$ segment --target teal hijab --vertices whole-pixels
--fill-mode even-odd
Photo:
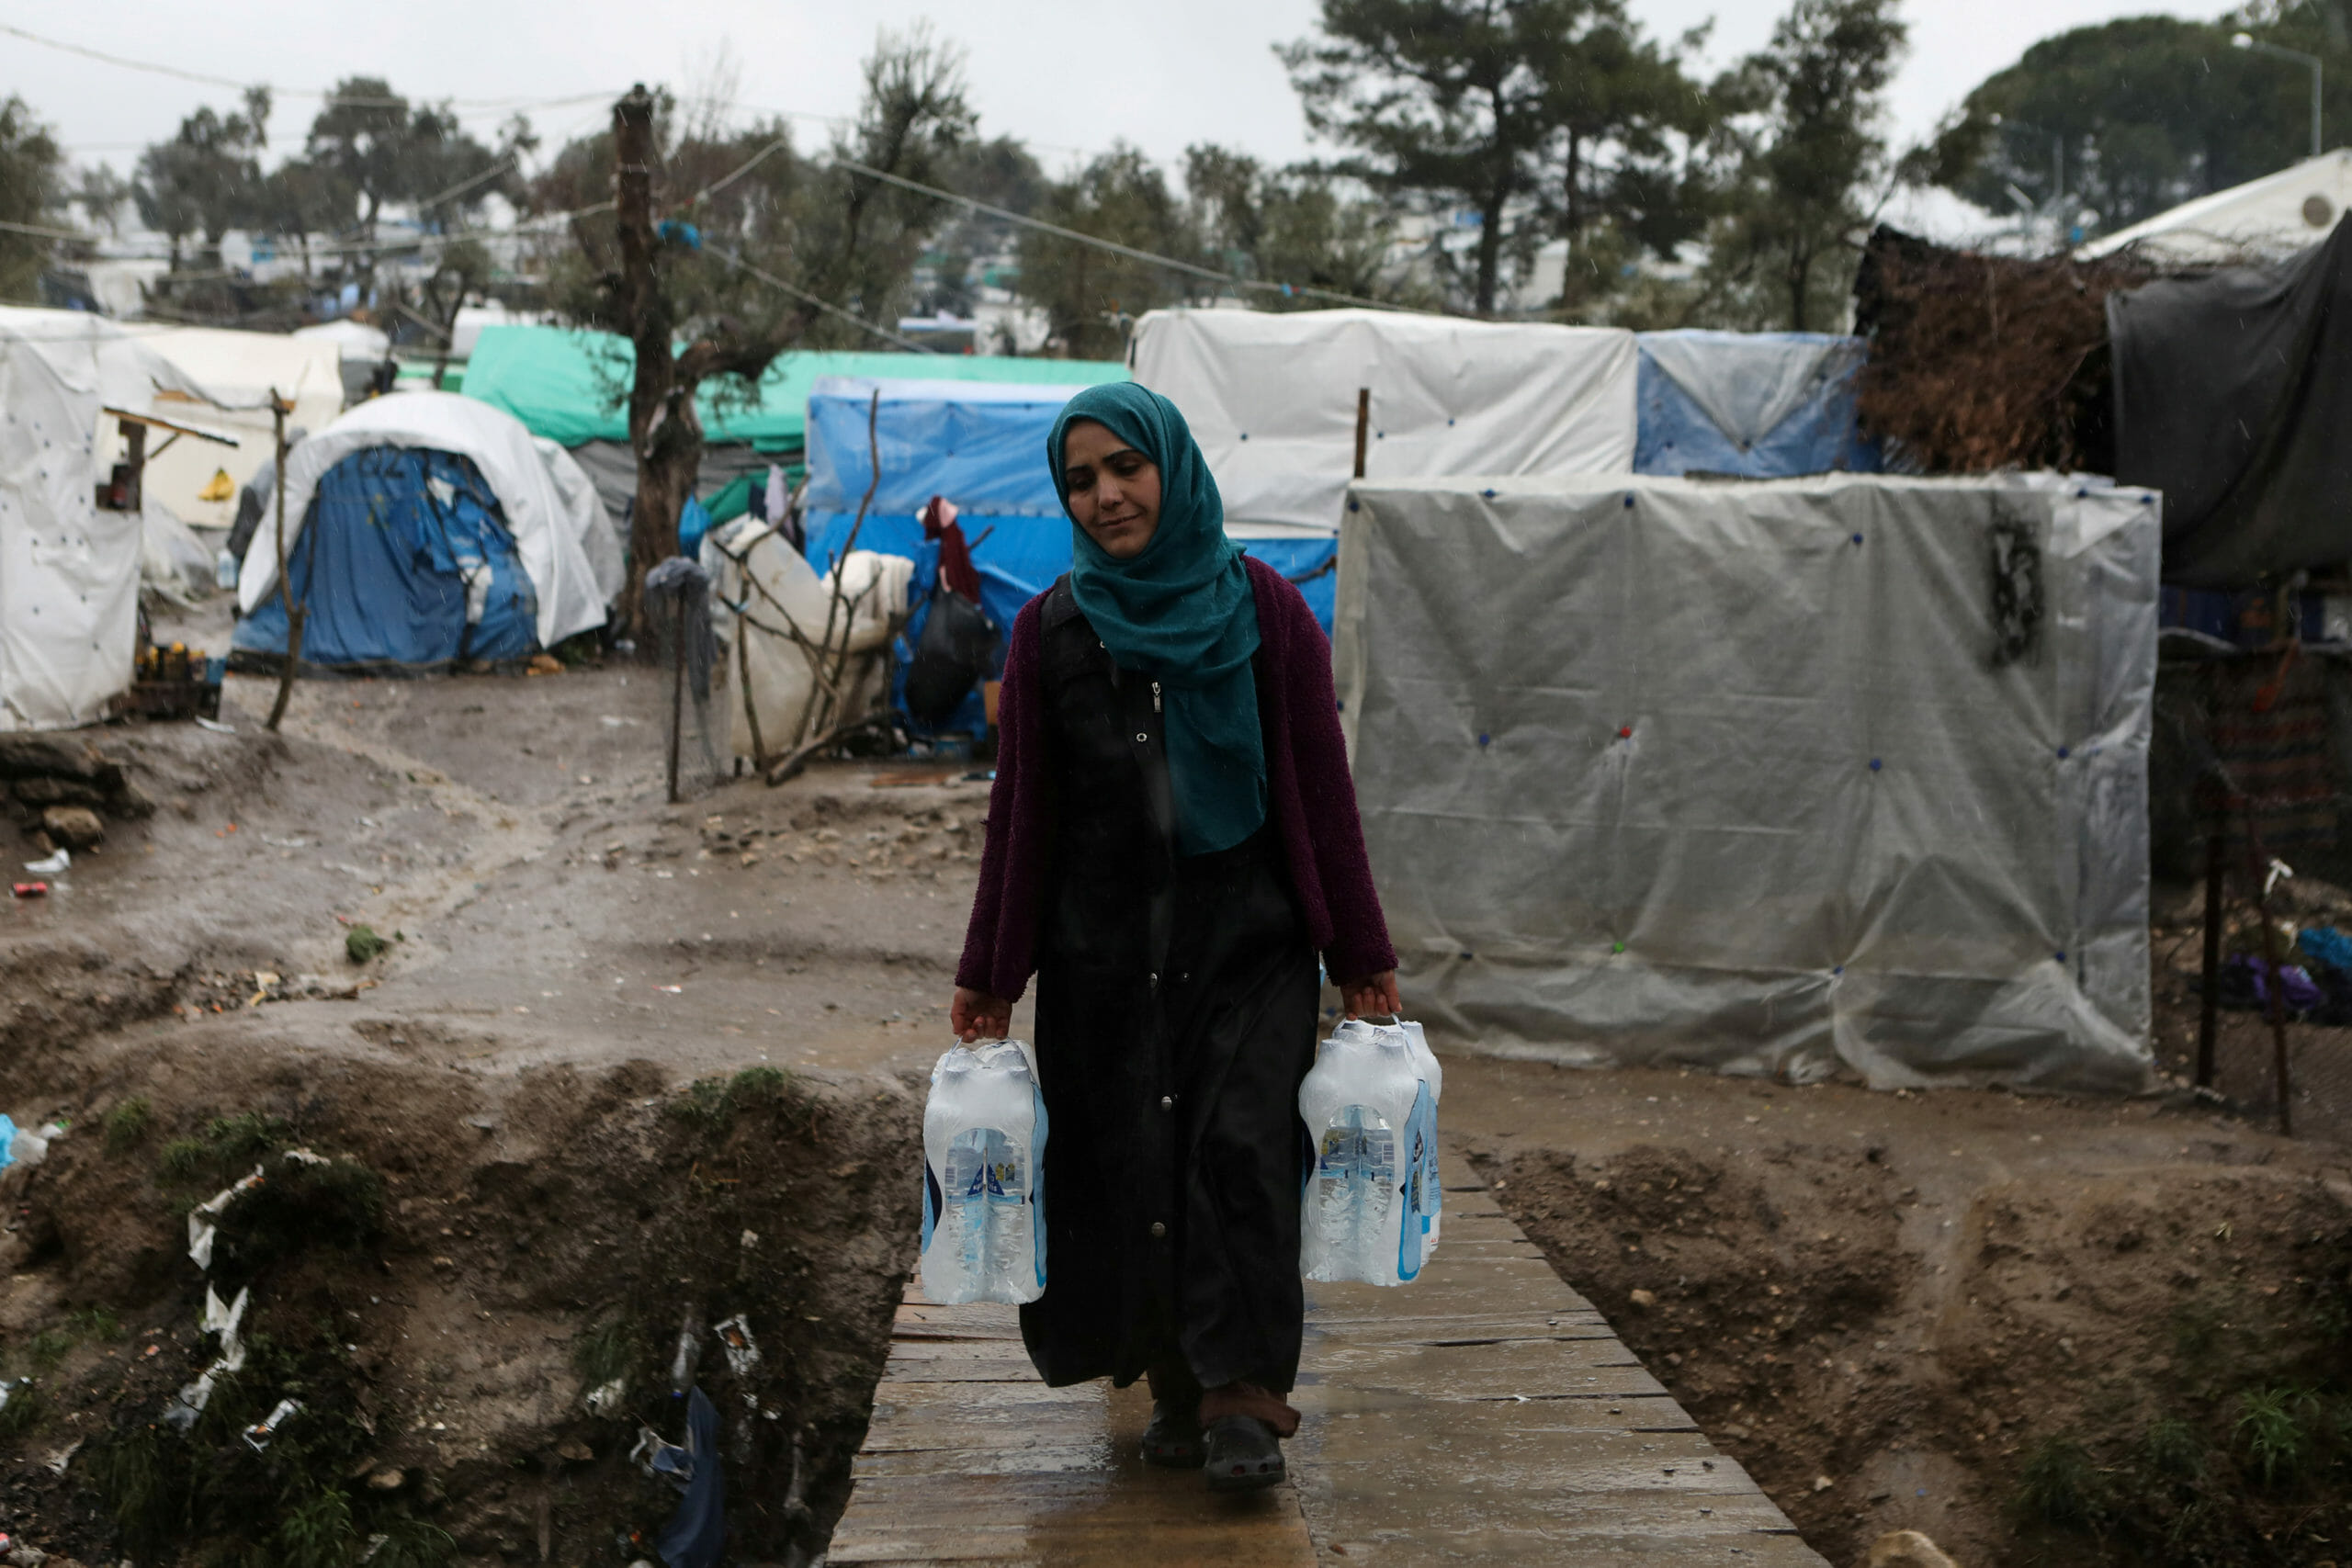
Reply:
[[[1079,606],[1118,666],[1159,681],[1165,700],[1164,739],[1177,818],[1177,848],[1187,856],[1213,852],[1239,843],[1262,826],[1266,814],[1265,764],[1251,660],[1261,642],[1255,603],[1241,550],[1225,536],[1221,497],[1203,455],[1173,402],[1132,382],[1090,387],[1066,403],[1047,439],[1055,489],[1069,508],[1063,444],[1074,421],[1094,420],[1152,461],[1159,471],[1162,493],[1158,528],[1144,550],[1131,559],[1114,558],[1073,522],[1072,590]]]

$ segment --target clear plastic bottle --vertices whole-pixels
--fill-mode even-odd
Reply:
[[[950,1048],[935,1065],[924,1122],[925,1163],[922,1242],[922,1277],[925,1296],[943,1304],[975,1302],[1023,1303],[1042,1295],[1046,1280],[1046,1244],[1041,1166],[1048,1122],[1029,1047],[1019,1042],[993,1041]]]
[[[1438,1077],[1434,1059],[1416,1030],[1350,1021],[1333,1031],[1299,1092],[1299,1107],[1315,1146],[1315,1165],[1303,1192],[1302,1271],[1308,1280],[1396,1285],[1416,1279],[1434,1246],[1440,1190],[1437,1179],[1435,1112]]]

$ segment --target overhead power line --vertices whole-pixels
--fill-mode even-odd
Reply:
[[[734,252],[713,248],[710,253],[761,281],[824,312],[849,322],[870,333],[913,352],[936,355],[937,350],[884,328],[794,285],[744,260]]]
[[[9,23],[0,22],[0,32],[31,43],[125,69],[164,76],[202,85],[223,87],[241,92],[261,88],[278,96],[320,98],[334,106],[369,107],[407,107],[412,100],[395,97],[341,96],[332,89],[285,87],[184,69],[175,65],[139,60],[40,34]],[[440,101],[450,106],[489,110],[553,107],[619,96],[615,90],[537,99],[513,96],[492,98],[451,98]]]
[[[1257,292],[1312,298],[1405,313],[1438,313],[1310,286],[1246,278],[1200,265],[1161,255],[1018,213],[971,197],[871,167],[837,155],[829,160],[833,165],[921,194],[955,203],[1014,224],[1163,268]]]

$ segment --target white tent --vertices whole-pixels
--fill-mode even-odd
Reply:
[[[339,355],[344,400],[354,403],[367,395],[369,383],[379,366],[390,353],[390,336],[377,327],[345,318],[296,330],[291,335],[298,342],[333,344]]]
[[[421,390],[390,394],[360,404],[297,446],[288,461],[285,503],[289,546],[299,537],[322,478],[345,458],[371,446],[394,446],[450,452],[470,458],[496,495],[537,599],[537,627],[540,646],[550,648],[575,634],[605,624],[605,607],[620,586],[620,563],[612,548],[611,529],[591,483],[565,452],[546,453],[518,419],[486,403],[452,393]],[[238,587],[240,605],[249,614],[274,590],[277,580],[277,518],[274,511],[265,515],[244,558]]]
[[[363,322],[344,319],[297,329],[291,335],[296,341],[329,343],[336,347],[343,359],[371,363],[379,361],[390,352],[390,337],[381,330]]]
[[[1359,388],[1371,392],[1365,473],[1375,480],[1475,474],[1555,475],[1629,472],[1635,448],[1637,361],[1634,334],[1619,329],[1502,323],[1354,309],[1283,313],[1190,309],[1149,312],[1137,324],[1132,354],[1135,378],[1177,403],[1216,474],[1228,521],[1242,534],[1267,527],[1329,534],[1338,527],[1352,467]]]
[[[2338,149],[2278,172],[2190,201],[2082,247],[2077,254],[2087,260],[2133,246],[2159,262],[2174,265],[2222,264],[2282,257],[2323,241],[2352,202],[2352,149]]]
[[[343,406],[343,389],[336,344],[273,333],[133,322],[126,329],[182,369],[221,394],[250,407],[207,421],[241,437],[235,449],[183,440],[148,460],[143,490],[183,521],[199,526],[227,528],[234,521],[236,492],[274,453],[274,425],[267,400],[273,390],[294,400],[287,423],[313,433],[333,421]],[[200,495],[222,470],[231,482],[226,499],[204,500]]]
[[[143,531],[141,515],[96,506],[99,473],[114,462],[111,419],[101,441],[102,408],[187,417],[189,404],[216,401],[211,391],[111,321],[74,312],[0,308],[0,730],[67,728],[96,722],[131,679]]]

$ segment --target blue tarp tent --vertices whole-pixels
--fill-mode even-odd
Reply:
[[[1053,487],[1046,458],[1046,440],[1063,404],[1080,387],[826,378],[811,389],[808,415],[809,484],[806,501],[808,558],[820,573],[828,570],[846,539],[873,472],[867,435],[868,408],[877,390],[874,434],[882,473],[855,546],[911,558],[916,563],[914,594],[926,604],[936,576],[937,545],[923,539],[918,513],[933,495],[955,503],[982,581],[982,608],[1005,631],[1023,604],[1070,567],[1070,525]],[[1335,590],[1334,574],[1318,569],[1334,557],[1335,540],[1319,536],[1238,539],[1245,548],[1295,579],[1328,631]],[[908,637],[921,633],[920,611]]]
[[[1856,429],[1856,389],[1866,347],[1860,339],[1813,333],[1751,333],[1688,330],[1638,334],[1638,428],[1634,468],[1640,474],[1678,475],[1694,471],[1780,479],[1831,471],[1877,472],[1882,465],[1875,446],[1862,439]]]
[[[310,664],[356,670],[421,671],[464,660],[506,660],[526,657],[537,645],[537,603],[498,499],[470,458],[445,451],[385,446],[366,447],[338,461],[320,480],[309,520],[289,551],[288,574],[296,599],[307,604],[301,656]],[[276,658],[285,652],[288,625],[282,600],[272,593],[238,624],[232,651]]]

